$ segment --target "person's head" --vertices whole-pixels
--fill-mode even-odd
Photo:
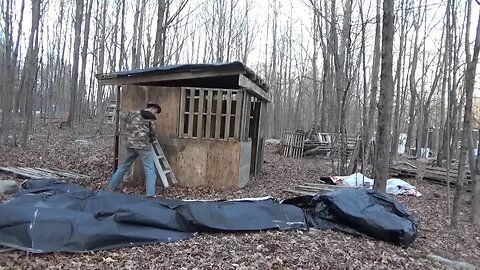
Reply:
[[[160,114],[161,112],[161,107],[156,103],[148,103],[147,106],[146,110],[148,110],[153,113],[156,114]]]

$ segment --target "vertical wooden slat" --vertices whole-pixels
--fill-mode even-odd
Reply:
[[[293,158],[297,158],[298,152],[298,134],[294,133],[293,136]]]
[[[197,122],[197,138],[203,138],[203,122],[204,108],[205,90],[203,89],[199,89],[200,93],[199,94],[199,106]]]
[[[189,106],[188,123],[188,137],[193,137],[193,132],[194,114],[194,107],[195,97],[194,99],[195,94],[195,90],[193,89],[194,88],[190,89],[190,96],[189,94],[190,102]]]
[[[298,147],[299,145],[298,152],[298,158],[301,158],[302,156],[302,150],[303,140],[303,136],[301,133],[299,136],[299,143]]]
[[[249,94],[245,100],[245,104],[246,108],[245,113],[245,126],[244,130],[245,134],[245,139],[247,139],[249,138],[250,130],[250,123],[251,105],[251,97]]]
[[[207,115],[205,133],[205,138],[211,138],[211,118],[212,114],[213,96],[213,90],[209,89],[211,90],[208,90],[207,111]]]
[[[288,148],[287,157],[290,157],[292,154],[292,137],[290,133],[288,135],[289,140],[288,143],[289,147]]]
[[[293,149],[292,157],[295,158],[296,158],[296,154],[297,146],[296,148],[297,142],[297,137],[295,133],[292,133],[292,151]]]
[[[235,116],[234,131],[234,135],[233,137],[238,140],[240,138],[241,118],[242,113],[243,95],[243,91],[238,91],[236,97],[236,109]]]
[[[248,126],[247,122],[246,121],[246,116],[248,113],[246,104],[248,99],[249,99],[249,96],[247,92],[244,92],[244,94],[242,102],[242,110],[241,121],[240,140],[242,141],[246,141],[246,129]]]
[[[300,152],[301,150],[300,158],[303,158],[304,148],[305,138],[306,140],[305,135],[302,135],[301,141],[301,145]]]
[[[221,113],[222,103],[223,91],[219,90],[217,93],[216,115],[215,132],[215,137],[216,139],[220,139],[221,123]]]
[[[180,104],[179,123],[179,127],[180,133],[179,131],[180,138],[184,137],[184,126],[185,108],[185,88],[182,87],[181,90]]]
[[[228,140],[229,140],[230,136],[230,126],[231,108],[231,101],[232,93],[231,91],[227,91],[226,110],[225,130],[225,139]]]
[[[291,145],[292,152],[291,155],[294,159],[295,158],[295,154],[296,146],[295,148],[296,142],[295,134],[293,132],[291,135],[292,140]]]
[[[290,156],[291,150],[291,136],[289,132],[287,135],[287,153],[286,155],[287,157]]]
[[[292,136],[289,132],[288,134],[288,144],[287,157],[289,157],[291,155],[292,151]]]

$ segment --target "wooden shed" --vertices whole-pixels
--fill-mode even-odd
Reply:
[[[126,112],[144,108],[147,102],[157,102],[162,108],[162,113],[157,117],[156,128],[158,139],[163,149],[180,185],[187,186],[213,186],[219,188],[241,188],[247,184],[251,176],[259,173],[262,169],[264,149],[266,105],[269,101],[267,85],[250,69],[240,62],[229,63],[174,65],[96,75],[100,85],[115,85],[117,90],[117,116],[120,111]],[[116,162],[124,160],[125,132],[117,119],[116,146]],[[133,178],[144,179],[142,164],[138,160],[133,169]]]

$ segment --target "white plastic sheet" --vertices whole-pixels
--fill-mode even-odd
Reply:
[[[386,192],[389,194],[398,195],[406,195],[419,197],[423,195],[420,192],[416,190],[416,187],[403,180],[395,178],[387,180]],[[337,185],[350,186],[362,186],[368,188],[372,188],[374,184],[374,179],[368,178],[370,177],[365,176],[361,173],[355,173],[348,176],[332,176],[331,178],[333,182]]]

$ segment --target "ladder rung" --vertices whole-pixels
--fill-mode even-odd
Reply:
[[[164,173],[167,174],[173,172],[170,170],[164,170]]]

